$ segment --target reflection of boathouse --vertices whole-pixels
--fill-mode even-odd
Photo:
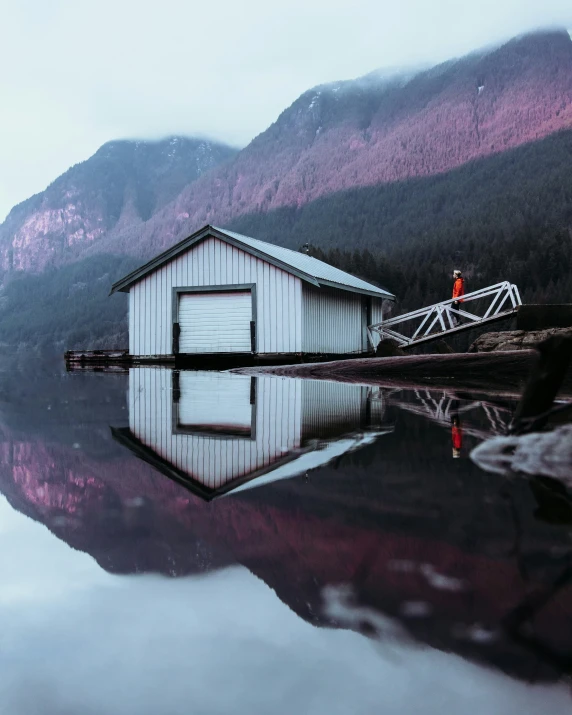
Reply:
[[[129,383],[129,429],[113,429],[114,436],[139,456],[170,477],[181,482],[203,497],[211,498],[264,475],[276,479],[301,473],[325,463],[367,440],[366,432],[380,433],[384,410],[384,402],[380,391],[374,388],[322,381],[302,381],[261,376],[255,377],[213,372],[181,371],[153,368],[131,368]]]

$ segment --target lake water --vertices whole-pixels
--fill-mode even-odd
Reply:
[[[572,708],[572,510],[569,492],[547,479],[505,478],[480,471],[468,458],[472,448],[507,425],[515,405],[507,400],[422,390],[388,389],[327,382],[134,367],[128,374],[65,373],[60,365],[38,364],[4,371],[0,376],[0,713],[8,715],[267,713],[342,714],[401,713],[569,713]]]

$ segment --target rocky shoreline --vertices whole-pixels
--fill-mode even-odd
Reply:
[[[520,397],[523,388],[537,361],[539,353],[535,348],[548,339],[572,338],[572,328],[552,328],[538,331],[510,331],[484,334],[475,341],[467,353],[443,353],[424,355],[408,355],[399,350],[384,357],[362,358],[289,365],[234,368],[232,372],[247,374],[271,374],[282,376],[328,380],[393,387],[426,387],[472,391],[509,397]],[[561,396],[572,396],[572,370],[568,370],[561,385],[560,392]]]
[[[484,392],[510,397],[519,397],[536,358],[534,350],[519,350],[510,352],[494,353],[460,353],[429,355],[412,355],[377,358],[361,358],[318,363],[259,367],[237,368],[231,371],[243,374],[272,374],[281,376],[340,381],[354,383],[393,386],[426,387]],[[572,395],[572,378],[564,387],[565,391]]]
[[[520,330],[496,332],[485,333],[472,343],[468,351],[470,353],[509,352],[523,350],[534,350],[538,344],[552,337],[572,337],[572,328],[548,328],[540,330]]]

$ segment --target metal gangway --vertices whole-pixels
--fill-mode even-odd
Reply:
[[[446,393],[420,389],[414,389],[411,394],[416,398],[413,402],[403,399],[399,399],[399,390],[387,398],[387,404],[402,410],[422,417],[450,429],[453,416],[463,417],[463,430],[465,434],[484,440],[494,436],[507,434],[513,415],[512,411],[506,407],[484,401],[472,401],[460,406],[458,398]],[[471,422],[466,418],[469,413],[480,413],[481,421],[485,426],[479,425],[478,421]],[[405,397],[411,393],[405,392]]]
[[[453,305],[460,299],[451,299],[408,313],[387,319],[379,323],[368,326],[368,333],[371,344],[375,345],[374,334],[378,335],[380,339],[394,339],[400,347],[405,348],[471,329],[478,326],[508,318],[514,314],[522,303],[517,286],[507,281],[463,295],[457,307]],[[475,305],[470,307],[474,312],[469,311],[466,305],[471,303]],[[400,330],[406,330],[410,335],[405,334]],[[402,327],[408,324],[410,329]]]

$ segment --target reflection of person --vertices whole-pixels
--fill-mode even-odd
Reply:
[[[464,281],[462,274],[460,270],[454,270],[453,274],[454,282],[453,286],[452,297],[454,301],[453,308],[457,310],[459,309],[460,305],[463,301],[462,297],[465,295]],[[459,319],[457,316],[453,316],[453,322],[455,326],[459,325]]]
[[[452,418],[452,438],[453,454],[453,458],[461,458],[462,442],[463,436],[461,423],[458,414],[454,414]]]

